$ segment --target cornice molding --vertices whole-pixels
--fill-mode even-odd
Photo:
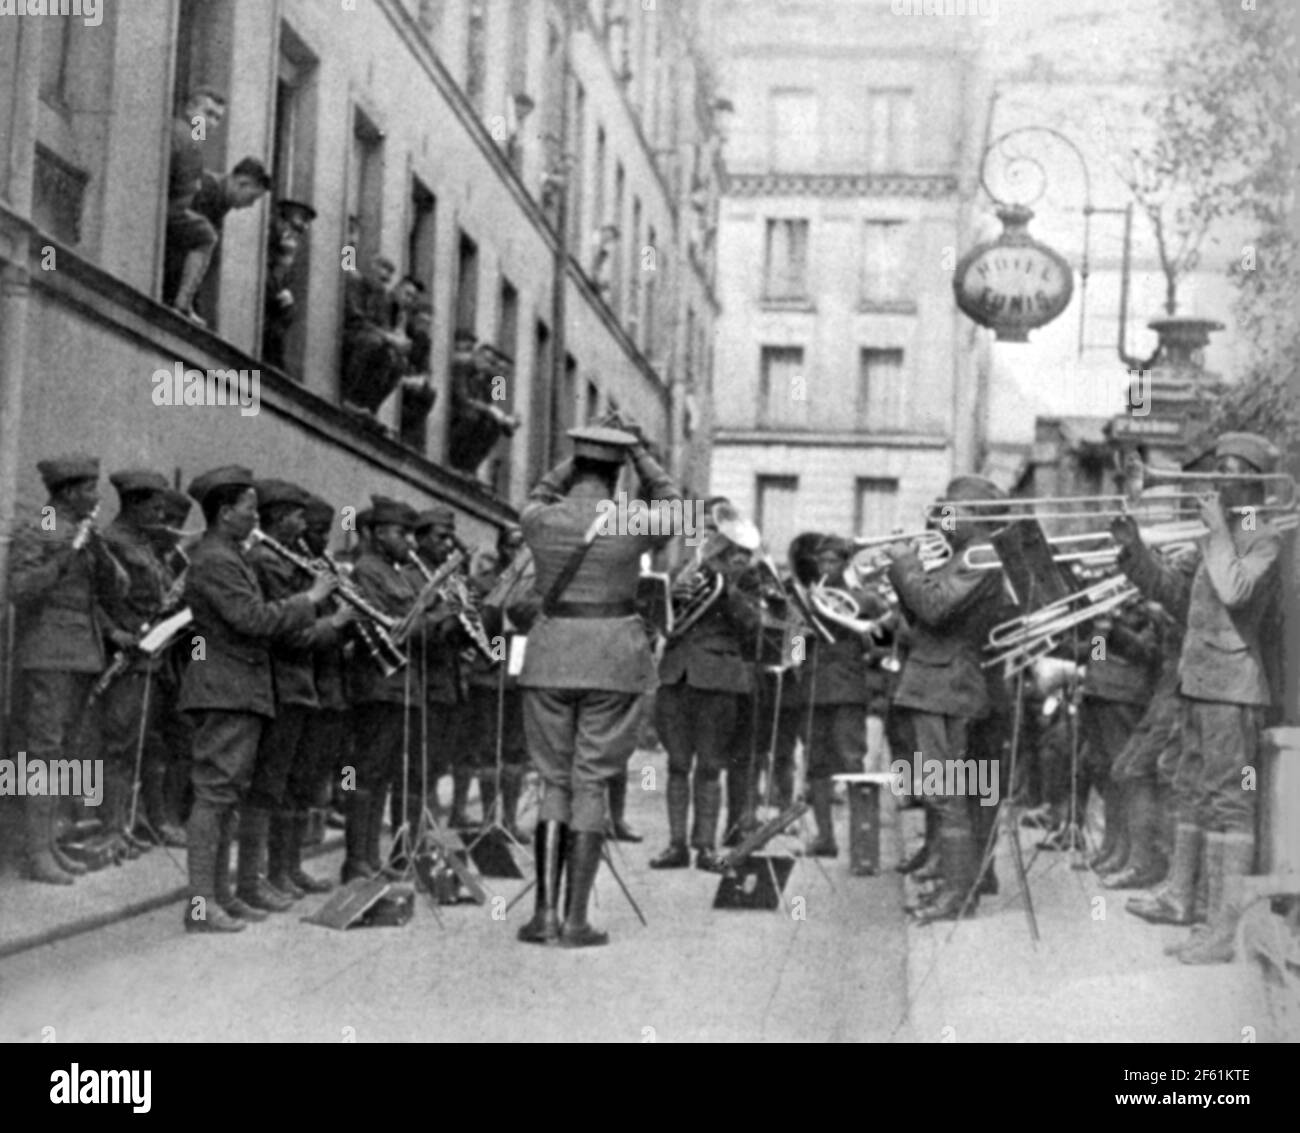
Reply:
[[[816,173],[768,173],[760,174],[728,173],[723,196],[730,198],[753,198],[775,196],[804,196],[837,198],[892,197],[939,199],[954,197],[958,192],[959,178],[952,174],[930,174],[876,173],[854,174]]]

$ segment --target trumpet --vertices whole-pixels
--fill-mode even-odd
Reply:
[[[369,603],[343,575],[338,565],[328,558],[323,564],[307,555],[293,551],[255,527],[250,536],[251,541],[265,546],[278,556],[312,577],[321,577],[332,572],[340,583],[334,593],[337,599],[353,607],[361,616],[361,620],[356,623],[363,642],[375,662],[388,678],[406,668],[407,662],[403,649],[393,636],[396,621]]]
[[[861,609],[856,599],[845,589],[828,586],[824,577],[807,590],[810,603],[819,618],[859,635],[874,633],[877,627],[873,620],[861,618]]]
[[[912,543],[925,569],[930,570],[943,566],[952,557],[952,547],[941,531],[929,528],[920,531],[881,536],[859,537],[851,540],[858,550],[852,561],[852,568],[861,576],[883,571],[888,565],[888,559],[882,552],[883,547],[897,543]]]

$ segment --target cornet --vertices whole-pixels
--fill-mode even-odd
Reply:
[[[928,528],[922,531],[852,539],[853,544],[858,549],[853,558],[851,566],[860,577],[880,572],[888,566],[888,561],[881,551],[884,547],[897,543],[913,543],[925,570],[938,569],[952,557],[952,547],[941,531]]]

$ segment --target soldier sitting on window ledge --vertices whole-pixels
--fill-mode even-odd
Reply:
[[[219,126],[225,111],[224,95],[205,86],[190,93],[171,129],[165,257],[181,262],[174,294],[164,294],[164,300],[181,314],[201,325],[207,325],[193,310],[194,297],[205,276],[218,236],[211,222],[194,209],[195,198],[201,186],[204,169],[204,146],[208,131]]]
[[[481,364],[477,356],[468,359],[458,356],[452,376],[452,426],[449,459],[453,468],[472,473],[489,454],[501,436],[512,436],[522,421],[519,417],[502,408],[494,398],[494,377],[489,366]]]
[[[393,297],[388,291],[397,268],[391,261],[377,255],[371,262],[371,274],[349,274],[345,294],[342,395],[345,407],[372,418],[379,407],[393,391],[406,370],[411,343],[403,331],[392,327]]]

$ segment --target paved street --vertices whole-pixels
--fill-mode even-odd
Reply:
[[[357,1041],[477,1040],[686,1041],[881,1041],[896,1030],[906,990],[905,940],[896,874],[851,878],[843,851],[824,876],[811,861],[799,864],[786,890],[787,898],[804,897],[805,920],[784,913],[711,910],[717,877],[696,871],[650,872],[645,862],[662,847],[662,794],[636,790],[643,753],[634,758],[628,817],[648,840],[616,848],[616,861],[650,923],[643,929],[608,874],[602,871],[592,921],[612,932],[610,947],[572,952],[519,945],[513,933],[531,911],[531,894],[502,920],[493,920],[490,906],[443,907],[439,927],[424,896],[409,926],[337,932],[298,923],[298,913],[276,916],[236,937],[186,937],[179,903],[0,960],[0,1040],[36,1041],[51,1026],[58,1041],[338,1041],[352,1032]],[[91,877],[89,884],[121,886],[125,869]],[[513,897],[523,882],[488,882],[491,892]],[[311,863],[314,871],[338,870],[338,852]],[[298,907],[311,910],[325,898],[310,898]],[[663,784],[662,756],[651,759]],[[151,869],[167,868],[156,852]]]

